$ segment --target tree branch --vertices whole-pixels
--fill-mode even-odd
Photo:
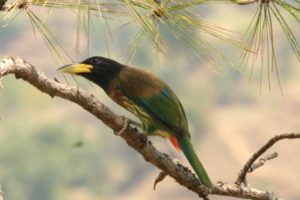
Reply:
[[[277,142],[284,139],[299,139],[300,137],[300,133],[287,133],[285,134],[277,135],[272,138],[256,152],[252,155],[241,170],[236,181],[236,184],[240,185],[246,181],[246,177],[247,173],[252,170],[250,170],[255,161],[264,153],[270,148]]]
[[[151,143],[144,134],[140,133],[130,126],[127,126],[125,130],[123,130],[125,124],[123,118],[115,114],[107,107],[99,101],[91,94],[77,87],[66,85],[50,79],[38,69],[22,59],[17,57],[6,56],[1,58],[0,59],[0,82],[2,77],[9,74],[14,74],[17,79],[22,79],[28,82],[39,90],[53,97],[57,96],[73,102],[77,104],[92,114],[113,130],[115,132],[122,130],[120,136],[133,148],[143,156],[145,160],[151,163],[164,172],[173,178],[181,185],[187,188],[204,198],[209,194],[238,197],[245,199],[272,200],[278,199],[278,197],[272,193],[265,191],[261,191],[254,188],[242,187],[234,184],[232,185],[223,183],[216,185],[210,190],[201,184],[198,178],[187,168],[173,161],[169,157],[169,156],[158,151]]]

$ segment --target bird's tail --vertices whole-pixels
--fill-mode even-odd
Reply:
[[[192,145],[191,140],[189,137],[183,137],[182,139],[178,140],[180,146],[187,159],[196,173],[203,184],[209,188],[213,186],[208,175],[205,170],[202,164],[198,158],[197,154],[196,154]]]

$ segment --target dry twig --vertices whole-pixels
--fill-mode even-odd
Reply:
[[[164,171],[161,171],[158,176],[155,180],[153,187],[153,191],[154,190],[156,189],[156,185],[160,182],[164,180],[167,175]]]
[[[284,133],[286,134],[277,135],[272,138],[256,152],[254,153],[246,163],[239,173],[238,177],[236,181],[236,184],[240,185],[246,181],[246,176],[250,169],[253,165],[256,160],[264,153],[270,148],[277,142],[284,139],[299,139],[300,137],[300,133]]]
[[[267,162],[266,161],[274,159],[278,157],[278,153],[276,152],[271,153],[273,154],[268,154],[260,158],[257,162],[253,163],[249,169],[248,173],[249,171],[249,173],[253,172],[257,169],[263,166],[265,166],[263,165]]]

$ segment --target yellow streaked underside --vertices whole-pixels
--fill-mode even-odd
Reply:
[[[125,108],[136,116],[141,120],[143,128],[143,130],[145,130],[148,135],[157,135],[162,137],[167,138],[171,137],[171,134],[165,130],[157,129],[158,128],[155,122],[149,114],[145,112],[142,108],[136,105],[131,103],[131,101],[126,98],[126,100],[123,99],[123,104]]]

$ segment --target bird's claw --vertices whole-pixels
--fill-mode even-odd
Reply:
[[[135,127],[133,127],[136,132],[138,129],[136,127],[141,128],[142,128],[142,127],[141,123],[135,121],[131,119],[126,118],[125,116],[121,116],[122,120],[123,118],[124,126],[117,132],[115,132],[115,135],[119,136],[127,129],[129,125],[134,125]]]
[[[117,132],[115,132],[115,135],[120,136],[128,127],[130,122],[128,121],[130,120],[124,117],[122,117],[123,119],[124,124],[122,128]]]
[[[137,127],[142,128],[142,127],[141,123],[135,121],[131,119],[127,119],[129,124],[132,125],[136,126]]]

